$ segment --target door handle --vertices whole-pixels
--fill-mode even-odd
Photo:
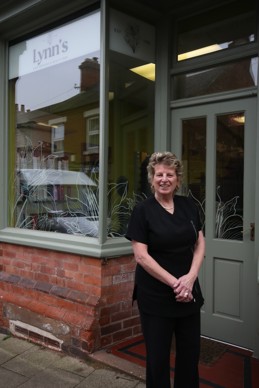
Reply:
[[[255,223],[250,223],[250,228],[248,230],[244,230],[240,233],[244,234],[249,232],[250,234],[250,241],[254,241],[255,227]]]
[[[250,240],[253,241],[254,241],[255,227],[255,223],[250,223]]]

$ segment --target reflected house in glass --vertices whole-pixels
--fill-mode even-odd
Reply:
[[[86,120],[84,114],[93,108],[99,107],[99,64],[97,58],[87,59],[79,66],[81,73],[81,80],[80,93],[64,101],[33,111],[17,110],[17,175],[16,188],[17,196],[14,214],[16,227],[63,232],[68,233],[86,235],[94,237],[98,237],[98,226],[99,210],[96,189],[98,178],[99,146],[95,147],[95,153],[86,153]],[[64,127],[63,150],[56,153],[53,144],[53,131],[60,122]],[[94,175],[90,179],[89,174]]]
[[[99,79],[100,67],[97,57],[85,59],[79,66],[81,77],[78,94],[64,101],[33,111],[17,111],[17,174],[15,211],[13,213],[15,226],[21,228],[49,231],[94,237],[98,237],[99,231],[99,206],[98,202],[99,178]],[[139,199],[134,193],[132,198],[128,198],[128,183],[114,183],[110,181],[108,189],[108,236],[123,236],[128,217],[134,204]],[[61,123],[63,129],[62,150],[57,151],[53,145],[53,131]],[[116,195],[118,188],[122,191],[123,195]]]

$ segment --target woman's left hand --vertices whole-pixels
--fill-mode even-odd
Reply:
[[[180,302],[184,302],[184,303],[192,301],[194,299],[191,291],[184,291],[186,292],[182,292],[178,294],[176,294],[175,299],[176,297],[176,301]]]

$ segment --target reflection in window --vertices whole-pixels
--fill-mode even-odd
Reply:
[[[217,116],[217,139],[216,162],[215,223],[215,229],[214,234],[215,238],[227,239],[242,240],[243,220],[243,203],[244,161],[244,129],[245,117],[243,112],[233,114],[221,115]],[[182,188],[184,194],[192,197],[197,205],[199,210],[204,232],[206,232],[205,223],[205,205],[206,201],[205,190],[206,164],[206,118],[186,119],[182,121],[182,158],[184,165],[184,178]]]
[[[210,10],[183,20],[179,21],[178,25],[177,42],[177,60],[181,61],[211,53],[216,51],[229,49],[246,44],[255,40],[256,28],[256,23],[255,2],[245,2],[235,1],[217,8],[214,8]]]
[[[205,233],[205,189],[206,181],[205,183],[206,171],[206,120],[205,116],[200,118],[190,119],[186,119],[182,121],[182,159],[184,166],[184,177],[182,187],[183,194],[191,196],[197,204],[200,214],[201,221],[203,226],[203,230]]]
[[[216,185],[217,189],[216,198],[216,221],[215,238],[242,240],[243,220],[243,198],[244,176],[244,129],[245,117],[243,112],[233,114],[221,115],[217,116],[217,141],[216,164]]]
[[[52,133],[51,150],[53,154],[61,156],[64,156],[64,143],[65,129],[64,125],[61,120],[62,119],[58,120],[59,119],[55,120],[50,120],[48,124],[52,124]],[[61,160],[60,163],[62,164]]]
[[[235,62],[210,68],[208,69],[187,74],[179,75],[175,76],[173,80],[173,99],[187,98],[234,90],[247,88],[257,86],[258,70],[258,58],[247,58]]]
[[[9,89],[10,95],[10,130],[11,168],[15,172],[9,189],[11,206],[9,224],[19,228],[33,229],[97,237],[99,216],[98,203],[99,139],[98,116],[92,117],[89,128],[86,124],[86,112],[99,110],[100,69],[100,12],[95,12],[73,22],[14,45],[10,47]],[[86,154],[86,150],[92,151]]]
[[[84,117],[86,118],[86,146],[85,155],[90,154],[97,153],[98,155],[99,151],[99,109],[93,109],[95,110],[91,110],[84,113]]]
[[[155,53],[155,40],[154,27],[122,13],[112,10],[110,24],[110,58],[109,91],[110,95],[109,108],[109,158],[108,163],[109,177],[109,212],[111,223],[112,236],[117,237],[124,235],[127,227],[127,223],[133,207],[136,202],[144,198],[150,194],[150,189],[147,179],[147,172],[146,168],[149,155],[153,152],[154,133],[154,89],[155,85],[154,74],[154,65],[144,67],[143,65],[154,63]]]

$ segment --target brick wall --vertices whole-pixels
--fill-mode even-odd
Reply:
[[[117,342],[137,335],[141,332],[138,313],[136,306],[132,306],[131,297],[133,286],[135,266],[135,262],[132,256],[117,257],[106,260],[78,255],[16,245],[0,243],[0,327],[2,331],[10,329],[10,322],[25,324],[26,328],[17,329],[16,335],[26,336],[26,329],[29,338],[47,346],[53,343],[53,337],[61,344],[61,349],[67,353],[81,357],[87,352],[92,352],[98,349],[108,347]]]

